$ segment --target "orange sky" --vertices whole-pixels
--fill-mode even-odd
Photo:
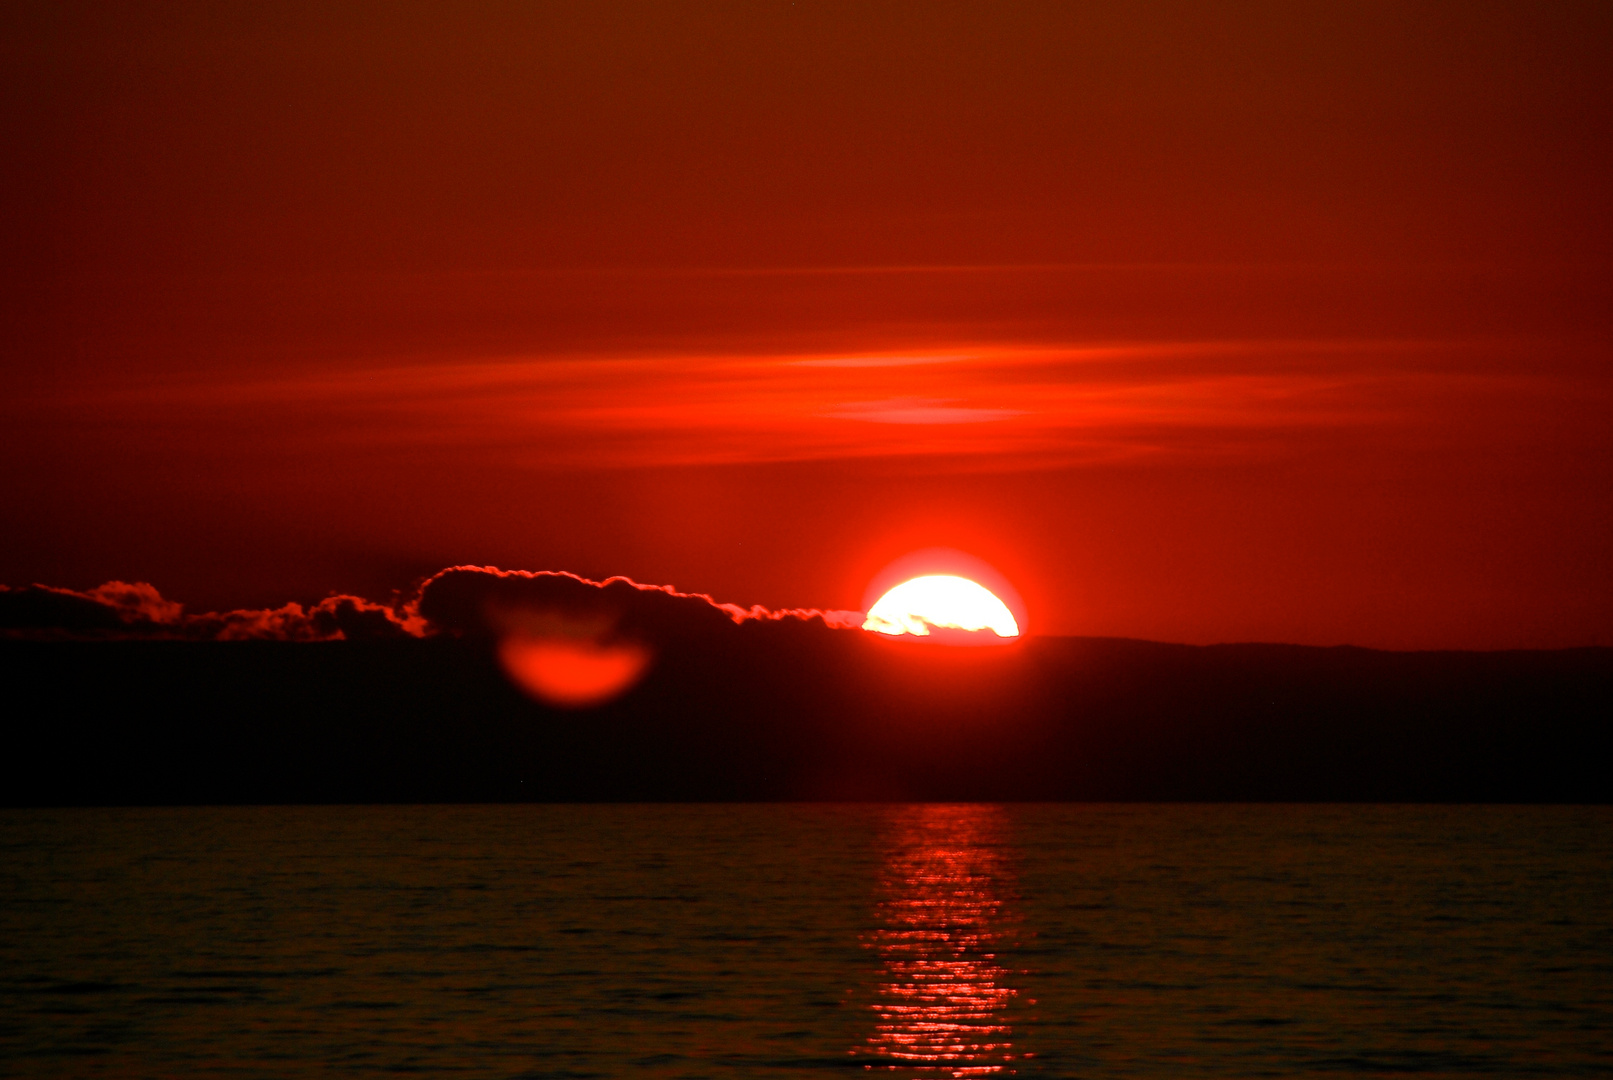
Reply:
[[[333,589],[380,596],[444,565],[472,563],[632,577],[773,607],[856,607],[869,577],[910,548],[968,549],[1010,575],[1043,632],[1422,647],[1613,644],[1612,412],[1613,20],[1604,5],[1152,5],[784,4],[413,7],[144,7],[130,14],[23,4],[4,16],[1,101],[14,165],[4,173],[6,397],[0,404],[0,581],[87,587],[109,579],[146,580],[197,609],[315,599]]]

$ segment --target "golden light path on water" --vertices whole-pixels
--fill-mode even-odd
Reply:
[[[1014,919],[1004,905],[1012,883],[1000,836],[1006,824],[1000,808],[977,805],[920,805],[903,809],[895,821],[879,902],[880,925],[866,942],[877,952],[881,967],[872,1009],[876,1020],[865,1044],[851,1051],[872,1058],[864,1067],[958,1077],[1013,1073],[1012,1062],[1033,1056],[1016,1049],[1007,1010],[1018,991],[1008,982],[1015,973],[999,963],[999,946],[1007,943]]]

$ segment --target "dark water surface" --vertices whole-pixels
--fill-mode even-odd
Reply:
[[[1613,808],[1328,806],[947,806],[659,805],[11,810],[0,815],[0,1072],[24,1076],[316,1076],[399,1072],[483,1077],[908,1075],[1137,1076],[1465,1075],[1586,1076],[1613,1072]]]

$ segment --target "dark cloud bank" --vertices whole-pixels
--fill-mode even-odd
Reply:
[[[778,799],[1506,800],[1604,802],[1612,798],[1613,650],[1402,653],[1273,645],[1181,646],[1134,641],[1041,637],[998,650],[918,646],[852,630],[853,613],[745,609],[617,578],[599,584],[570,575],[461,567],[444,570],[392,605],[341,595],[312,606],[189,615],[150,586],[113,583],[83,592],[38,586],[0,590],[0,686],[4,687],[0,789],[10,804]],[[501,663],[500,643],[512,636],[640,646],[655,657],[640,680],[595,708],[560,709],[522,693]]]
[[[598,583],[567,572],[504,571],[493,567],[458,566],[444,569],[421,582],[410,596],[385,605],[352,595],[333,595],[308,608],[294,601],[278,608],[189,614],[150,584],[112,581],[85,592],[36,584],[23,587],[0,586],[0,633],[16,638],[105,640],[146,638],[203,641],[327,641],[497,633],[500,620],[523,610],[555,612],[586,620],[607,619],[620,632],[661,635],[704,626],[748,621],[813,620],[844,629],[860,621],[859,613],[797,609],[779,611],[720,603],[703,594],[685,594],[667,587],[641,585],[621,576]]]

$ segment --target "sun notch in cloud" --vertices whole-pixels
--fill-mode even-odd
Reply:
[[[985,587],[967,578],[949,574],[932,574],[909,579],[886,592],[868,611],[863,629],[890,636],[931,637],[935,629],[974,633],[989,631],[999,638],[1017,638],[1020,634],[1019,624],[1005,603]]]
[[[870,583],[865,596],[862,629],[885,639],[953,645],[1004,645],[1020,640],[1027,631],[1026,609],[1019,593],[1004,575],[983,560],[952,548],[932,548],[912,552],[887,565]]]

